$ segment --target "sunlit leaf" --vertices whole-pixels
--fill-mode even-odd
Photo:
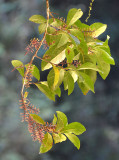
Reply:
[[[42,82],[38,83],[35,83],[35,84],[41,92],[42,92],[50,99],[54,101],[55,101],[55,94],[50,90],[52,89],[48,89],[50,88],[45,84],[42,84]]]
[[[66,116],[63,112],[57,111],[56,110],[57,114],[57,120],[56,131],[59,131],[65,127],[68,123],[67,117]]]
[[[90,34],[94,37],[97,37],[101,34],[106,30],[107,26],[106,24],[98,23],[94,23],[90,26],[91,30],[93,30],[92,34]]]
[[[53,88],[55,88],[59,81],[59,77],[60,73],[59,69],[53,65],[53,67],[55,75],[54,79]]]
[[[57,121],[57,118],[55,114],[54,115],[54,116],[52,124],[55,125]]]
[[[24,70],[23,63],[21,61],[17,60],[12,60],[11,62],[14,68],[16,68],[18,70],[22,77],[24,77]]]
[[[98,68],[95,64],[88,62],[85,63],[80,66],[76,68],[78,69],[76,70],[89,70],[90,69],[95,71],[102,72],[102,71],[98,69]]]
[[[69,47],[68,46],[65,52],[68,63],[72,63],[74,57],[74,53],[72,49]]]
[[[30,21],[34,22],[35,23],[45,23],[46,21],[46,20],[43,16],[39,15],[34,15],[30,17],[29,20]]]
[[[43,57],[45,60],[45,57],[48,57],[46,60],[50,62],[52,63],[45,62],[47,61],[42,61],[41,65],[42,71],[49,69],[53,66],[52,65],[51,63],[56,64],[58,64],[64,60],[66,56],[65,54],[65,50],[68,44],[71,44],[69,43],[68,43],[63,46],[59,48],[58,49],[56,45],[51,46],[48,51],[47,50]]]
[[[76,147],[77,147],[78,150],[80,147],[80,142],[79,138],[75,135],[70,133],[65,133],[65,134],[68,138],[74,145]]]
[[[45,23],[41,23],[38,28],[40,34],[44,33],[46,29],[47,24]]]
[[[66,71],[64,77],[63,81],[64,85],[64,89],[67,90],[68,88],[68,95],[69,95],[73,92],[74,88],[74,80],[71,75],[68,71]]]
[[[40,78],[40,74],[39,70],[36,66],[32,64],[31,67],[32,71],[31,69],[31,73],[39,82]],[[29,66],[29,65],[30,64],[26,64],[25,66],[27,70]]]
[[[74,24],[80,17],[81,19],[82,14],[83,16],[83,11],[82,13],[81,9],[71,8],[73,9],[70,9],[67,16],[67,20],[66,23],[69,28],[72,24]]]
[[[108,52],[104,49],[106,48],[98,48],[100,47],[97,48],[96,46],[95,51],[97,56],[102,57],[103,61],[109,64],[115,65],[114,59],[112,58],[110,54],[108,54]]]
[[[77,135],[79,135],[86,131],[85,127],[80,123],[78,122],[73,122],[64,127],[64,130],[63,128],[62,133],[73,133]]]
[[[39,116],[35,114],[30,114],[30,115],[37,123],[42,124],[44,125],[45,123],[45,121]]]
[[[92,92],[94,92],[94,82],[91,80],[91,78],[86,74],[84,72],[79,72],[79,78],[77,82],[78,82],[78,84],[84,94],[86,94],[86,90],[88,91],[88,90],[91,90]],[[87,89],[89,89],[87,90]],[[85,90],[86,89],[86,90]]]
[[[52,148],[53,142],[52,136],[47,132],[44,137],[42,143],[40,147],[40,153],[39,151],[40,154],[43,153],[47,152]]]
[[[59,134],[53,133],[53,137],[55,145],[57,143],[62,143],[60,142],[66,141],[66,136],[60,133]]]

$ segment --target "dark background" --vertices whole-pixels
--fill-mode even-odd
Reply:
[[[18,101],[20,99],[21,79],[17,71],[11,72],[13,68],[10,61],[17,58],[25,63],[29,61],[30,56],[24,57],[25,49],[32,37],[39,37],[36,25],[28,21],[28,18],[32,15],[37,14],[41,14],[45,16],[45,0],[0,0],[0,160],[67,160],[118,160],[119,158],[119,70],[119,62],[118,58],[119,50],[119,0],[95,0],[93,6],[92,15],[88,21],[88,25],[95,22],[101,22],[108,25],[107,31],[99,38],[105,41],[107,33],[111,37],[109,43],[112,55],[116,61],[116,65],[111,67],[111,72],[105,81],[101,79],[98,74],[98,79],[95,85],[95,94],[89,92],[85,97],[81,92],[77,85],[75,85],[75,90],[69,97],[66,92],[62,91],[62,95],[61,100],[57,98],[55,103],[49,100],[41,93],[32,87],[30,91],[32,97],[31,102],[39,107],[41,112],[40,113],[41,117],[47,121],[51,121],[56,110],[64,111],[70,122],[75,121],[79,121],[86,127],[87,131],[78,137],[81,141],[81,149],[78,150],[68,141],[53,146],[52,150],[45,154],[39,155],[39,142],[33,142],[31,137],[27,129],[27,125],[25,123],[21,123],[20,112]],[[70,8],[81,8],[84,13],[83,18],[80,19],[84,22],[88,14],[89,0],[50,0],[50,7],[53,12],[57,12],[61,16],[66,17],[67,13]],[[39,54],[43,54],[42,49]],[[46,79],[46,74],[42,75]]]

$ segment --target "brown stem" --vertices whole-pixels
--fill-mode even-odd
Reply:
[[[45,39],[47,32],[48,25],[49,19],[49,2],[50,1],[46,0],[46,8],[47,18],[46,29],[43,37],[38,48],[35,53],[32,57],[30,62],[29,65],[30,67],[32,64],[34,59],[37,55],[37,54],[43,43],[43,42]],[[23,94],[25,85],[26,77],[29,71],[30,70],[26,70],[24,77],[24,80],[21,91],[21,97],[25,96]]]

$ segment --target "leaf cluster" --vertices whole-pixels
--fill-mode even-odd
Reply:
[[[30,62],[30,63],[24,65],[21,61],[17,60],[13,60],[12,64],[16,70],[17,69],[23,78],[23,82],[22,91],[23,93],[24,87],[30,87],[30,84],[33,84],[51,100],[55,101],[55,97],[57,94],[60,98],[61,94],[60,86],[63,82],[64,90],[67,90],[69,95],[73,92],[75,83],[79,83],[77,84],[85,96],[89,91],[95,92],[94,87],[97,77],[97,72],[105,80],[108,75],[110,71],[110,66],[115,64],[114,60],[111,55],[110,50],[108,43],[109,35],[105,41],[98,40],[98,37],[106,30],[107,26],[106,24],[98,23],[93,23],[92,25],[88,25],[83,23],[79,20],[82,16],[83,12],[79,9],[74,8],[69,10],[66,20],[59,18],[55,18],[53,15],[51,19],[46,19],[40,15],[35,15],[31,16],[29,20],[33,22],[38,24],[39,35],[44,33],[43,43],[48,47],[43,57],[38,57],[37,53],[40,48],[42,41],[40,42],[34,39],[28,48],[29,51],[32,47],[32,53],[33,51],[33,46],[36,50]],[[46,152],[52,148],[53,142],[58,143],[64,141],[68,138],[79,150],[80,146],[80,141],[76,135],[80,135],[85,131],[85,127],[79,123],[75,122],[68,124],[67,118],[65,114],[57,110],[57,118],[54,114],[54,118],[52,124],[56,126],[52,132],[46,132],[42,141],[40,149],[40,153]],[[47,81],[40,81],[40,72],[38,68],[33,64],[32,64],[35,57],[41,59],[41,70],[44,71],[50,69],[49,73],[47,77]],[[45,123],[39,116],[34,114],[30,114],[34,120],[38,123],[42,123],[43,126]],[[38,82],[32,82],[32,77],[36,78]]]

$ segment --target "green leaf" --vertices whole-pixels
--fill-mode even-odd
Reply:
[[[55,69],[51,69],[47,77],[47,79],[49,87],[50,88],[53,90],[59,95],[61,94],[60,91],[61,93],[60,88],[58,88],[61,84],[63,80],[64,76],[64,69],[60,69],[60,70],[56,67],[53,65],[53,68]]]
[[[76,147],[78,148],[76,149],[80,149],[80,142],[79,138],[75,135],[70,133],[65,133],[65,134],[68,138],[74,145]]]
[[[100,58],[101,56],[104,61],[105,62],[109,64],[115,65],[114,59],[112,58],[110,54],[107,54],[109,53],[104,50],[106,49],[100,48],[95,47],[97,48],[95,48],[96,56],[98,54]]]
[[[53,65],[53,67],[55,75],[54,80],[53,87],[54,89],[57,85],[59,81],[59,77],[60,73],[59,69]]]
[[[15,68],[18,70],[22,77],[24,77],[24,70],[23,63],[21,61],[17,60],[12,60],[11,62],[14,68]],[[17,67],[18,67],[19,68],[17,68]]]
[[[57,85],[59,81],[59,76],[60,72],[58,68],[53,65],[53,68],[49,73],[47,77],[48,84],[51,89],[54,90],[56,89],[56,85],[58,87]]]
[[[75,36],[76,37],[81,41],[82,40],[84,40],[84,36],[82,32],[78,29],[69,29],[71,35]]]
[[[53,137],[55,144],[58,143],[62,143],[60,142],[66,141],[66,136],[63,136],[65,135],[58,133],[60,134],[53,133]]]
[[[57,118],[59,118],[57,120],[56,131],[59,131],[63,129],[68,123],[67,117],[66,116],[63,112],[57,111],[56,110],[57,114]]]
[[[40,154],[43,153],[47,152],[52,148],[53,142],[52,136],[47,132],[44,136],[42,143],[40,147],[40,153],[39,151]]]
[[[83,23],[79,20],[77,20],[74,25],[75,26],[77,26],[80,31],[84,34],[84,31],[88,31],[89,29],[89,25]]]
[[[86,41],[82,41],[84,40],[80,41],[80,44],[78,45],[78,49],[80,52],[81,53],[83,54],[81,55],[87,55],[88,53],[88,47]]]
[[[30,115],[37,123],[42,124],[44,125],[45,123],[45,121],[39,116],[35,114],[30,114]]]
[[[66,71],[64,77],[63,81],[64,85],[64,89],[67,90],[68,88],[68,95],[69,95],[73,92],[74,88],[74,80],[71,75],[70,72]]]
[[[59,86],[58,88],[57,88],[54,90],[55,94],[59,96],[60,98],[61,96],[61,90]]]
[[[32,64],[31,67],[32,65],[32,71],[31,73],[39,82],[40,78],[40,74],[39,70],[36,66]],[[25,65],[26,69],[28,68],[29,64],[27,64]]]
[[[77,70],[90,70],[88,69],[100,72],[102,72],[102,71],[98,69],[97,65],[94,64],[89,62],[87,62],[81,65],[82,66],[77,67]]]
[[[59,48],[58,49],[56,45],[52,45],[49,49],[48,52],[47,50],[43,57],[44,60],[47,56],[48,57],[47,60],[48,61],[52,63],[45,62],[47,61],[42,61],[41,65],[42,71],[49,69],[52,67],[52,64],[58,64],[64,60],[66,56],[65,54],[65,50],[67,46],[69,43],[68,43],[63,46]]]
[[[108,75],[110,71],[110,64],[106,63],[103,58],[101,54],[97,52],[98,53],[94,53],[96,54],[94,55],[97,62],[97,64],[98,68],[103,72],[99,72],[99,73],[104,80],[105,80]]]
[[[66,32],[61,32],[61,35],[60,33],[56,42],[57,49],[58,48],[59,48],[64,45],[69,41],[69,37],[68,34],[64,33]]]
[[[83,16],[83,11],[82,13],[81,9],[80,9],[73,8],[69,10],[67,17],[67,22],[66,23],[68,27],[69,27],[75,23],[80,17],[81,19],[82,14]]]
[[[50,90],[52,89],[49,89],[48,85],[41,82],[39,83],[35,83],[35,84],[41,92],[42,92],[50,99],[54,101],[55,101],[55,94]]]
[[[45,23],[41,23],[38,28],[40,34],[44,33],[46,29],[47,24]]]
[[[80,123],[78,122],[73,122],[64,127],[64,130],[63,128],[62,133],[73,133],[77,135],[79,135],[86,131],[85,127]]]
[[[43,16],[39,15],[34,15],[30,17],[29,20],[30,21],[34,22],[35,23],[39,23],[37,24],[41,23],[45,23],[47,21]]]
[[[54,113],[54,116],[52,124],[55,125],[57,121],[57,118]]]
[[[69,71],[72,77],[73,77],[74,83],[76,82],[78,78],[78,74],[77,71],[71,71],[73,70]]]
[[[65,51],[66,56],[68,63],[72,63],[74,57],[74,53],[73,50],[69,47],[67,47],[67,49]]]
[[[78,82],[79,88],[81,88],[81,89],[85,96],[86,93],[87,95],[88,90],[92,90],[90,91],[94,92],[94,83],[88,75],[82,72],[79,72],[79,78],[77,82]]]
[[[98,37],[100,35],[106,30],[107,26],[106,24],[98,23],[94,23],[90,26],[91,30],[95,31],[93,32],[92,32],[91,36],[94,37]]]
[[[61,20],[54,18],[56,19],[53,18],[49,19],[49,21],[50,25],[54,27],[58,27],[62,26],[63,22]]]

